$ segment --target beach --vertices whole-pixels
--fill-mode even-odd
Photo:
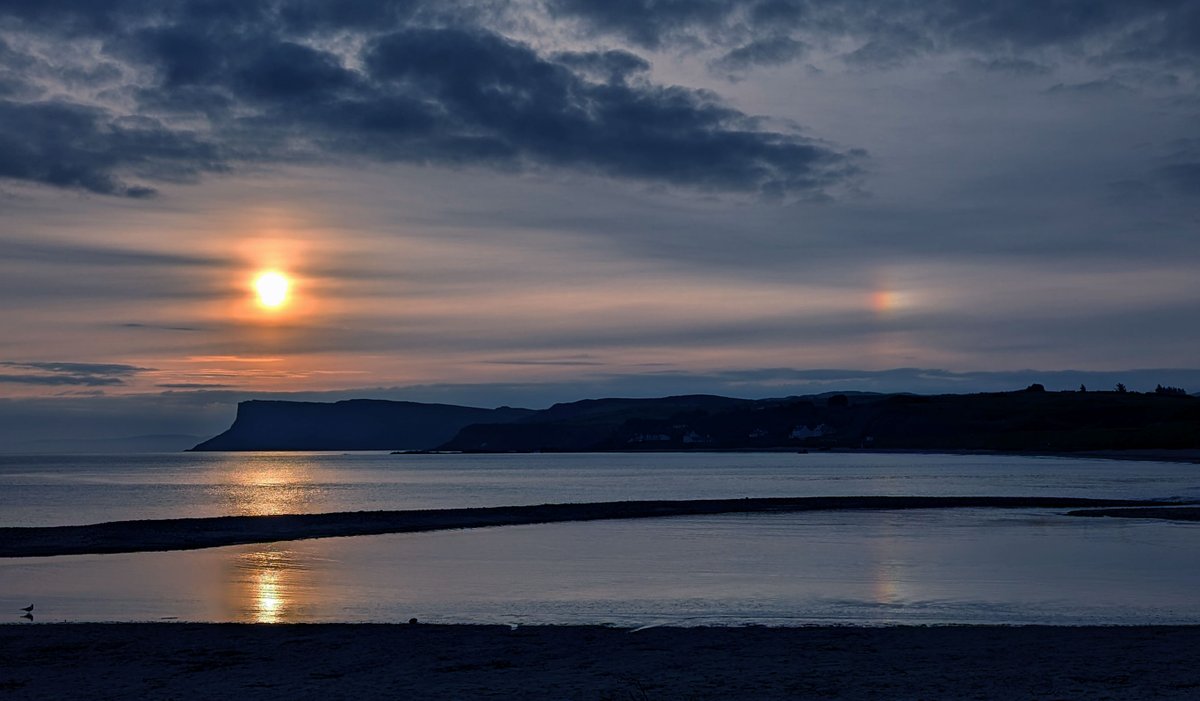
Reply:
[[[457,625],[260,625],[168,623],[0,625],[0,695],[28,699],[101,698],[197,699],[218,698],[340,698],[685,699],[1193,699],[1200,695],[1200,627],[974,627],[743,627],[626,629],[589,626],[520,627]]]

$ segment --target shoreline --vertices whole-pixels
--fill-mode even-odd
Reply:
[[[851,448],[841,447],[819,448],[804,448],[792,446],[771,448],[689,449],[626,449],[591,452],[585,451],[542,452],[538,451],[484,451],[398,450],[386,451],[388,455],[400,456],[413,455],[474,455],[593,454],[597,455],[612,454],[775,454],[924,455],[1024,457],[1048,457],[1072,459],[1096,459],[1137,462],[1161,462],[1181,464],[1200,464],[1200,448],[1061,451],[1013,451],[982,449],[920,448]],[[237,453],[258,451],[211,451]],[[285,453],[310,451],[267,451]]]
[[[537,626],[516,628],[475,625],[114,623],[0,625],[0,691],[29,699],[74,698],[351,698],[694,699],[699,701],[734,698],[949,699],[1134,698],[1193,699],[1200,691],[1200,626],[1059,627],[1031,626],[653,628],[639,631],[597,626]]]
[[[538,451],[497,451],[475,450],[467,451],[427,449],[397,450],[380,449],[360,450],[285,450],[263,451],[251,450],[205,451],[186,450],[181,452],[203,452],[237,454],[263,452],[276,453],[372,453],[396,456],[481,455],[569,455],[705,454],[773,454],[924,455],[1023,457],[1047,457],[1071,459],[1095,459],[1136,462],[1159,462],[1200,465],[1200,448],[1060,451],[1023,451],[980,449],[928,448],[859,448],[833,447],[827,448],[784,446],[762,448],[634,449],[548,452]]]
[[[1019,508],[1116,509],[1151,508],[1160,519],[1164,510],[1194,506],[1195,502],[1044,497],[990,497],[846,496],[820,497],[631,501],[400,511],[370,511],[262,516],[232,516],[107,522],[80,526],[0,527],[0,557],[8,558],[185,550],[245,544],[323,538],[569,522],[746,513],[784,513],[810,511],[863,510],[899,510],[944,508]]]
[[[1097,450],[1066,452],[1062,451],[1010,451],[964,450],[888,449],[843,449],[829,452],[840,452],[854,454],[906,454],[1032,457],[1048,457],[1074,459],[1096,459],[1137,462],[1163,462],[1181,464],[1200,464],[1200,449],[1139,449],[1117,450]]]
[[[1064,451],[1011,451],[980,449],[862,448],[799,449],[788,447],[784,448],[712,450],[649,450],[633,451],[627,450],[606,452],[635,454],[642,453],[769,453],[876,455],[931,455],[1021,457],[1047,457],[1073,459],[1095,459],[1137,462],[1159,462],[1200,465],[1200,449],[1151,449]]]

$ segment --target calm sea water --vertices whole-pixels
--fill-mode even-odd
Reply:
[[[0,610],[36,603],[37,620],[397,621],[539,623],[689,624],[926,623],[1200,623],[1200,525],[1066,517],[1056,510],[958,510],[727,516],[541,525],[438,533],[343,538],[165,553],[0,560]],[[58,525],[120,519],[469,506],[630,499],[883,494],[904,495],[1031,495],[1200,499],[1200,467],[1164,463],[979,456],[811,454],[699,454],[400,456],[373,454],[188,454],[121,456],[0,456],[0,525]]]

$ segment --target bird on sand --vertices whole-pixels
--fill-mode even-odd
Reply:
[[[32,613],[34,607],[33,603],[28,606],[20,609],[26,613]]]

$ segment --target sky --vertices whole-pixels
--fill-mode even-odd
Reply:
[[[1200,90],[1200,0],[926,0],[508,0],[7,0],[0,16],[0,445],[65,436],[214,433],[230,423],[236,401],[254,397],[370,397],[533,407],[588,397],[712,393],[758,398],[837,390],[938,392],[1017,389],[1037,380],[1051,389],[1175,386],[1200,391]],[[254,279],[270,269],[290,278],[288,299],[275,309],[256,300]]]

